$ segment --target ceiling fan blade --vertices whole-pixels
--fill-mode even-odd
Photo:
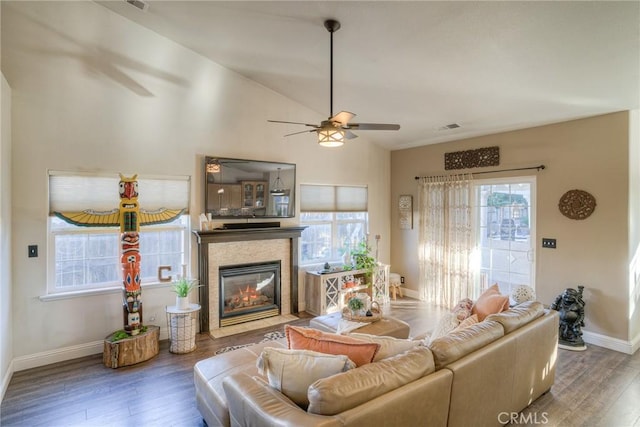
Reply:
[[[316,130],[317,129],[312,129],[310,130],[306,130],[292,133],[284,135],[284,137],[286,137],[299,134],[311,132],[315,132]]]
[[[344,130],[345,139],[354,139],[358,137],[359,136],[355,134],[349,130]]]
[[[391,124],[369,123],[354,123],[348,125],[348,128],[362,130],[399,130],[401,125],[397,124]]]
[[[357,115],[347,111],[341,111],[329,119],[329,121],[333,122],[337,122],[341,124],[343,126],[347,125],[350,120]]]
[[[296,124],[313,127],[317,127],[317,125],[298,122],[283,121],[275,120],[267,120],[268,122],[277,123],[292,124]]]

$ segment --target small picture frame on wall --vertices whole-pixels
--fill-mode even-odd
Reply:
[[[412,195],[400,195],[398,204],[399,210],[399,225],[400,229],[413,229],[413,220]]]

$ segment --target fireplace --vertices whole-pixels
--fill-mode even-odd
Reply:
[[[275,260],[266,262],[219,266],[219,308],[220,326],[223,327],[280,315],[281,260]]]
[[[237,229],[220,229],[205,231],[194,231],[198,244],[199,278],[201,286],[199,290],[199,301],[202,308],[200,315],[200,331],[209,333],[215,338],[275,324],[279,321],[289,321],[292,314],[298,313],[298,240],[305,227],[267,227],[263,228]],[[220,279],[219,269],[224,266],[270,262],[277,259],[281,264],[279,293],[280,297],[279,316],[261,319],[236,325],[224,326],[221,323],[220,287],[219,283]]]

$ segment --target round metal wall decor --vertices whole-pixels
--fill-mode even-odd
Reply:
[[[582,190],[569,190],[561,198],[558,205],[561,213],[570,219],[581,220],[585,219],[591,215],[595,209],[596,205],[596,199],[589,193]]]

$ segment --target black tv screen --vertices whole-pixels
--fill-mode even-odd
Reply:
[[[206,213],[211,214],[212,218],[289,218],[295,216],[295,184],[296,164],[243,159],[215,157],[206,156],[205,161],[205,205]]]

